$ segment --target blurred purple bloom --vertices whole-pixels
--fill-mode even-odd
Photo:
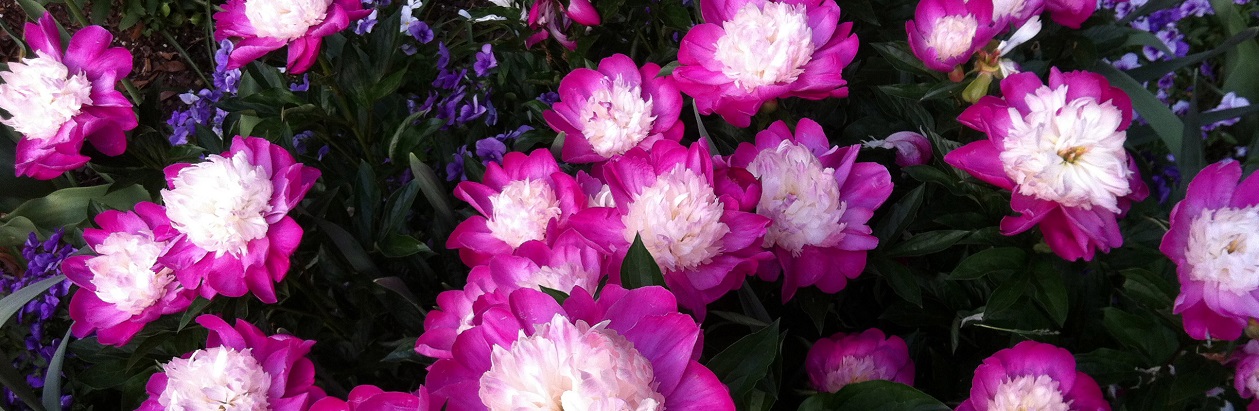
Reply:
[[[450,181],[454,181],[457,179],[461,181],[466,180],[463,167],[467,150],[466,146],[462,146],[457,149],[453,155],[452,162],[447,164],[446,168],[447,180]]]
[[[439,42],[438,47],[438,59],[436,64],[438,69],[442,70],[446,69],[449,63],[450,59],[450,54],[444,42]]]
[[[371,32],[377,23],[378,10],[372,10],[372,12],[367,16],[357,21],[353,29],[354,33],[361,36]]]
[[[490,44],[484,44],[482,47],[480,52],[476,53],[473,69],[478,77],[485,77],[489,70],[497,67],[498,63],[492,51],[492,48]]]
[[[1129,70],[1140,67],[1139,57],[1134,53],[1127,53],[1117,60],[1111,62],[1111,65],[1117,69],[1122,70]]]
[[[302,81],[298,83],[293,83],[289,85],[290,91],[297,92],[304,92],[309,90],[310,85],[309,74],[302,74]]]
[[[477,157],[481,159],[483,164],[487,164],[490,162],[501,163],[503,156],[507,150],[506,145],[498,139],[493,137],[489,137],[477,141],[475,144]]]
[[[1246,107],[1250,105],[1249,101],[1244,97],[1237,96],[1234,92],[1230,92],[1224,95],[1219,105],[1208,112],[1220,111],[1240,107]],[[1235,124],[1240,120],[1240,116],[1223,120],[1204,126],[1204,130],[1213,130],[1220,127],[1230,126]]]
[[[560,100],[560,95],[556,92],[546,92],[541,94],[537,98],[537,100],[541,101],[549,105],[552,105]]]
[[[57,317],[60,302],[69,294],[70,282],[66,280],[55,285],[43,294],[33,299],[21,308],[17,314],[16,323],[26,326],[30,332],[24,339],[25,351],[20,352],[12,363],[14,369],[26,374],[26,380],[34,388],[42,388],[44,379],[44,364],[48,364],[61,339],[55,339],[45,342],[47,323]],[[62,241],[63,232],[59,229],[44,241],[40,241],[35,233],[30,233],[21,253],[27,261],[26,271],[19,276],[15,273],[7,273],[0,269],[0,294],[6,295],[28,286],[59,274],[61,262],[77,250]],[[16,396],[5,388],[5,401],[0,401],[0,405],[12,407],[18,404]],[[70,396],[62,396],[61,401],[63,407],[69,407]]]

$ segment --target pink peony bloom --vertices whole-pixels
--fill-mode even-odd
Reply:
[[[657,77],[660,67],[650,62],[639,69],[629,57],[618,53],[599,62],[598,71],[584,68],[576,69],[563,78],[559,88],[560,100],[542,115],[554,130],[565,134],[562,155],[563,161],[571,163],[597,163],[622,154],[634,147],[647,148],[661,139],[680,141],[685,125],[678,120],[683,101],[671,77]]]
[[[944,0],[921,0],[917,6],[914,19],[906,22],[909,46],[915,55],[930,69],[942,72],[951,72],[960,64],[966,63],[976,51],[984,47],[1003,27],[994,24],[993,9],[993,1]]]
[[[231,39],[237,43],[229,56],[228,69],[239,68],[281,47],[288,46],[287,73],[299,74],[308,70],[316,62],[323,37],[345,30],[351,22],[365,17],[373,11],[363,9],[360,0],[228,0],[220,12],[214,13],[215,27],[214,37],[216,41]]]
[[[1034,16],[1040,15],[1044,10],[1046,0],[993,0],[992,21],[999,31],[1005,31],[1009,26],[1021,27],[1026,23]]]
[[[395,392],[391,391],[387,392],[373,385],[362,385],[352,388],[346,400],[330,397],[325,397],[315,402],[308,411],[428,411],[429,400],[425,387],[420,387],[416,393]]]
[[[305,196],[320,175],[319,170],[295,162],[292,156],[281,147],[261,138],[237,136],[223,155],[209,155],[204,162],[194,164],[182,163],[169,166],[164,170],[169,187],[161,192],[172,227],[180,233],[168,253],[159,262],[174,269],[179,282],[186,288],[199,288],[203,297],[210,298],[218,294],[236,298],[250,292],[266,303],[276,303],[274,284],[282,280],[288,271],[291,256],[300,242],[303,230],[287,213]]]
[[[454,345],[454,356],[432,364],[425,382],[433,399],[429,407],[437,409],[444,405],[451,411],[502,409],[614,409],[687,411],[692,410],[735,410],[729,391],[712,372],[696,361],[701,350],[699,326],[688,316],[678,313],[674,295],[661,287],[646,287],[630,290],[609,284],[596,299],[583,289],[576,289],[562,305],[546,294],[530,289],[518,289],[510,295],[508,303],[489,307],[481,316],[483,321],[460,335]]]
[[[1098,1],[1089,0],[1044,0],[1046,9],[1049,13],[1052,20],[1062,25],[1075,29],[1080,28],[1081,24],[1091,16],[1096,10]]]
[[[460,334],[481,322],[480,316],[488,307],[506,302],[507,293],[498,292],[498,287],[486,272],[491,269],[489,265],[481,265],[473,268],[467,283],[463,289],[443,291],[437,295],[437,309],[429,311],[424,320],[424,330],[417,339],[415,350],[419,354],[439,359],[451,358],[453,345]]]
[[[1013,411],[1017,410],[1110,411],[1110,406],[1103,397],[1099,386],[1090,376],[1076,370],[1076,362],[1070,352],[1054,345],[1025,340],[1012,348],[1004,349],[987,358],[975,371],[969,398],[958,407],[956,411]]]
[[[1232,340],[1239,338],[1249,319],[1259,318],[1259,177],[1253,173],[1241,182],[1242,168],[1238,162],[1228,160],[1205,167],[1189,184],[1185,199],[1174,207],[1170,216],[1170,228],[1160,244],[1160,250],[1176,264],[1181,290],[1174,307],[1174,313],[1183,315],[1184,327],[1190,336],[1202,340],[1210,338]]]
[[[683,306],[693,311],[702,319],[705,306],[742,284],[745,276],[755,272],[759,263],[773,257],[759,247],[770,219],[741,210],[736,198],[715,193],[713,186],[714,172],[711,157],[704,142],[692,144],[689,149],[669,140],[660,140],[648,151],[636,147],[620,157],[603,164],[602,174],[610,189],[616,207],[593,207],[578,213],[571,220],[572,226],[610,255],[608,269],[615,283],[619,283],[620,265],[636,235],[640,235],[643,243],[660,267],[670,290],[677,294]]]
[[[1242,398],[1253,400],[1247,405],[1247,411],[1259,411],[1259,399],[1255,399],[1257,394],[1259,394],[1259,340],[1251,340],[1238,351],[1235,351],[1237,359],[1236,372],[1234,380],[1234,386]]]
[[[919,133],[908,131],[892,133],[886,139],[869,141],[863,145],[868,148],[879,148],[896,150],[896,165],[906,167],[929,163],[933,155],[933,150],[930,141]]]
[[[234,328],[217,316],[208,314],[197,317],[196,322],[210,331],[205,349],[200,349],[161,365],[163,371],[152,375],[146,387],[149,398],[140,406],[139,411],[157,411],[175,409],[198,410],[238,409],[246,410],[301,411],[306,409],[315,401],[325,396],[324,391],[314,385],[314,365],[306,356],[314,342],[287,335],[266,336],[257,327],[238,319]]]
[[[1131,122],[1132,106],[1126,94],[1095,73],[1083,72],[1062,73],[1052,68],[1047,86],[1034,73],[1017,73],[999,83],[1005,98],[986,96],[964,111],[957,119],[964,125],[986,133],[988,139],[967,144],[947,154],[944,161],[979,179],[1013,192],[1011,207],[1020,215],[1004,217],[1000,228],[1004,235],[1014,235],[1039,225],[1046,242],[1055,253],[1067,260],[1092,259],[1096,250],[1107,251],[1123,244],[1116,219],[1126,212],[1131,203],[1148,197],[1148,189],[1137,173],[1134,161],[1124,150],[1125,132]]]
[[[125,212],[110,210],[95,216],[95,222],[101,229],[89,228],[84,230],[84,239],[97,255],[76,255],[65,260],[61,267],[68,278],[81,288],[73,296],[70,303],[70,315],[75,321],[71,328],[76,337],[81,338],[95,331],[101,344],[123,346],[148,323],[163,315],[184,311],[195,296],[193,291],[180,286],[170,268],[158,263],[175,235],[162,207],[147,201],[136,205],[134,211]]]
[[[761,192],[753,211],[772,220],[761,244],[777,256],[777,261],[761,264],[760,276],[767,281],[777,280],[779,271],[784,272],[783,301],[789,300],[799,287],[816,285],[826,293],[835,293],[844,288],[848,279],[856,278],[865,268],[867,250],[875,249],[878,243],[867,223],[872,214],[889,196],[893,187],[889,173],[883,166],[872,162],[855,162],[860,146],[831,147],[820,125],[806,118],[799,121],[794,135],[784,122],[779,121],[757,134],[755,145],[743,142],[728,160],[729,166],[745,169],[758,180]],[[740,193],[720,192],[738,198]]]
[[[874,380],[886,380],[908,385],[913,385],[915,364],[909,358],[908,349],[904,340],[897,336],[886,337],[882,331],[877,329],[869,329],[859,334],[837,334],[817,341],[808,352],[805,365],[811,384],[820,391],[837,392],[845,385]]]
[[[61,47],[61,38],[55,22],[50,14],[46,14],[35,23],[25,23],[24,38],[36,56],[8,63],[8,71],[0,72],[0,110],[7,112],[9,118],[0,118],[0,122],[12,128],[21,137],[16,147],[15,173],[42,180],[52,179],[86,164],[90,159],[80,153],[84,140],[90,141],[95,148],[105,155],[114,156],[122,154],[126,147],[125,131],[135,128],[138,123],[130,101],[116,90],[117,82],[128,75],[132,68],[132,54],[122,47],[108,47],[113,36],[100,26],[88,26],[74,34],[64,52]]]
[[[527,21],[529,27],[537,32],[526,39],[526,47],[530,47],[552,36],[563,46],[569,50],[576,50],[576,42],[568,38],[564,32],[575,22],[587,26],[597,26],[602,22],[598,13],[589,0],[567,0],[569,4],[565,9],[560,0],[536,0],[530,8]]]
[[[705,22],[692,28],[681,41],[678,57],[680,65],[672,72],[680,90],[693,98],[699,111],[704,114],[716,113],[736,127],[747,127],[764,102],[782,97],[797,97],[813,100],[848,96],[847,82],[841,75],[842,69],[853,60],[859,44],[856,36],[851,33],[851,23],[839,23],[840,9],[834,0],[805,0],[781,1],[759,0],[712,0],[700,2],[701,12]]]

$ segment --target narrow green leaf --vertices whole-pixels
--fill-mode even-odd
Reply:
[[[980,279],[989,274],[994,272],[1013,271],[1025,267],[1027,255],[1022,249],[1013,247],[999,247],[982,250],[965,258],[949,275],[948,280],[973,280]]]
[[[562,304],[566,301],[569,296],[568,294],[562,291],[550,288],[544,286],[540,286],[541,291],[547,294],[556,300],[557,303]]]
[[[654,285],[665,286],[663,275],[659,266],[643,243],[640,236],[636,235],[635,239],[628,250],[621,267],[621,276],[622,284],[626,289],[630,289]]]
[[[409,163],[414,178],[419,184],[421,191],[437,215],[437,221],[442,224],[454,224],[455,219],[450,201],[447,196],[448,191],[436,176],[430,167],[413,154],[409,154]]]
[[[1036,289],[1035,299],[1049,314],[1052,319],[1060,326],[1064,324],[1069,312],[1069,300],[1066,286],[1062,277],[1063,273],[1056,269],[1050,262],[1037,262],[1030,270],[1034,278]]]
[[[414,307],[421,313],[426,313],[419,303],[419,299],[414,295],[400,278],[395,276],[383,277],[373,280],[374,283],[395,293],[400,296]]]
[[[802,411],[859,410],[864,411],[947,411],[951,409],[938,400],[910,386],[894,382],[881,380],[874,380],[846,385],[836,393],[827,393],[815,395],[805,400],[797,410]]]
[[[910,50],[907,42],[899,41],[897,42],[873,43],[870,45],[885,58],[892,66],[901,71],[920,74],[928,75],[939,78],[941,74],[927,68]]]
[[[90,201],[95,200],[114,209],[131,209],[137,202],[149,200],[148,192],[141,185],[134,185],[121,189],[110,191],[111,184],[88,187],[75,187],[58,190],[43,197],[29,200],[10,213],[8,218],[19,216],[28,218],[35,226],[46,229],[77,225],[87,220]]]
[[[1166,74],[1180,68],[1199,63],[1204,60],[1224,53],[1238,45],[1253,39],[1259,34],[1259,27],[1253,27],[1241,31],[1218,45],[1213,49],[1166,61],[1152,62],[1127,72],[1127,74],[1138,82],[1144,82],[1156,80]],[[1107,64],[1102,61],[1097,64]]]
[[[1024,275],[1015,275],[995,289],[988,298],[984,311],[986,318],[995,315],[1013,307],[1028,291],[1029,281],[1028,276]]]
[[[2,326],[26,304],[52,287],[66,280],[65,275],[58,275],[27,286],[20,289],[0,299],[0,326]]]
[[[1099,62],[1092,67],[1092,71],[1099,73],[1106,77],[1112,85],[1121,89],[1130,97],[1134,110],[1142,116],[1151,126],[1169,150],[1178,152],[1181,146],[1183,123],[1171,110],[1168,106],[1160,101],[1139,82],[1127,74],[1118,70],[1105,62]]]
[[[770,367],[781,351],[779,324],[777,320],[760,330],[741,338],[707,362],[707,366],[728,387],[737,404],[746,404],[745,400],[757,382],[766,377]]]
[[[61,404],[61,372],[68,342],[71,337],[71,333],[68,328],[53,356],[49,361],[46,369],[42,397],[44,408],[48,410],[53,410],[62,409]]]
[[[969,235],[969,231],[959,230],[939,230],[920,233],[894,246],[887,252],[888,256],[897,257],[919,256],[938,252],[948,248]]]
[[[1104,307],[1103,312],[1103,323],[1108,332],[1121,344],[1142,354],[1148,365],[1162,364],[1174,354],[1179,347],[1177,333],[1156,320],[1156,316],[1139,315],[1127,312],[1114,307]]]
[[[188,309],[185,311],[181,317],[177,331],[181,331],[211,303],[211,300],[200,297],[197,297],[190,305]]]
[[[387,257],[394,258],[402,258],[417,254],[428,255],[433,255],[434,253],[427,245],[412,236],[397,234],[391,234],[377,243],[377,247],[380,252]]]
[[[875,224],[873,231],[881,244],[887,244],[894,238],[899,236],[917,216],[918,210],[922,203],[925,189],[925,185],[919,185],[908,192],[892,206],[889,212]]]

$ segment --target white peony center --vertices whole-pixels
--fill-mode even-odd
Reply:
[[[245,14],[258,37],[265,37],[289,40],[304,36],[311,27],[317,25],[323,21],[333,0],[246,0],[245,5]]]
[[[846,385],[875,380],[890,380],[895,376],[888,374],[887,369],[878,366],[871,356],[843,356],[839,366],[827,372],[825,382],[825,390],[829,392],[836,392]]]
[[[1249,393],[1253,395],[1259,393],[1259,373],[1252,372],[1252,373],[1244,377],[1245,379],[1245,386]]]
[[[705,178],[680,164],[668,172],[657,177],[656,181],[636,195],[628,206],[628,213],[621,218],[626,228],[624,234],[626,240],[632,242],[636,234],[641,236],[642,242],[663,270],[672,272],[695,268],[708,262],[722,250],[722,238],[730,231],[728,226],[720,220],[724,212],[724,207]]]
[[[649,136],[656,117],[652,115],[653,103],[651,99],[643,100],[640,86],[628,84],[618,75],[611,83],[594,91],[581,112],[581,118],[584,122],[582,132],[596,153],[604,157],[609,157],[622,154],[634,147]]]
[[[173,227],[185,235],[195,245],[220,257],[225,252],[239,257],[246,252],[249,242],[266,236],[269,226],[265,217],[271,210],[270,202],[273,190],[269,175],[263,167],[249,162],[245,153],[241,152],[231,157],[209,155],[206,161],[183,168],[172,181],[172,188],[162,190],[162,197]]]
[[[993,0],[993,22],[998,22],[1009,17],[1022,15],[1027,6],[1027,0]]]
[[[8,113],[9,119],[0,119],[0,123],[8,125],[28,139],[46,140],[55,136],[62,126],[78,114],[83,106],[92,104],[90,81],[83,72],[69,74],[69,69],[55,58],[37,50],[36,57],[8,64],[8,72],[0,73],[3,82],[0,86],[0,108]]]
[[[724,22],[723,27],[725,34],[716,41],[715,59],[722,65],[723,74],[734,81],[735,85],[749,92],[761,86],[794,82],[803,71],[803,66],[810,61],[815,48],[805,6],[774,2],[765,2],[759,9],[755,2],[747,2],[731,20]]]
[[[573,262],[566,262],[558,265],[549,265],[540,267],[533,275],[528,284],[522,284],[531,288],[544,287],[571,294],[572,290],[578,286],[586,290],[596,290],[598,285],[596,279],[599,277]]]
[[[1122,115],[1119,109],[1109,102],[1100,104],[1091,98],[1078,98],[1070,102],[1066,101],[1067,86],[1061,86],[1056,89],[1043,86],[1035,92],[1024,97],[1031,111],[1025,118],[1013,108],[1009,108],[1012,125],[1005,140],[1005,149],[1000,155],[1004,170],[1017,185],[1020,193],[1067,206],[1088,209],[1097,206],[1118,214],[1117,198],[1130,194],[1128,158],[1123,146],[1127,133],[1118,129],[1122,121]]]
[[[1059,389],[1059,383],[1048,376],[1044,375],[1036,376],[1026,375],[1004,381],[996,388],[994,396],[988,402],[988,411],[1069,411],[1071,402],[1065,400]]]
[[[113,305],[120,311],[134,315],[138,315],[164,297],[167,291],[167,286],[175,279],[170,270],[164,269],[154,273],[153,269],[158,259],[163,253],[166,243],[154,241],[152,233],[147,231],[139,234],[116,232],[110,234],[93,250],[100,255],[88,259],[86,265],[93,274],[91,282],[95,287],[97,296],[100,300]]]
[[[664,397],[658,393],[652,364],[627,340],[616,332],[606,328],[607,321],[590,326],[579,319],[575,325],[557,313],[549,323],[537,324],[532,335],[527,336],[522,329],[510,348],[495,345],[491,356],[491,369],[480,377],[479,397],[489,410],[623,410],[646,411],[664,409]]]
[[[162,366],[168,378],[166,386],[159,398],[159,403],[167,410],[208,411],[259,411],[268,409],[267,393],[271,384],[271,379],[262,366],[251,354],[249,348],[239,352],[222,346],[194,351],[189,358],[175,358]]]
[[[972,15],[950,15],[939,18],[931,28],[929,33],[925,37],[926,46],[936,52],[936,60],[941,62],[961,56],[970,51],[979,26],[977,19]]]
[[[1243,208],[1226,208],[1211,210],[1205,210],[1193,220],[1189,228],[1189,236],[1185,257],[1192,268],[1191,277],[1195,280],[1218,285],[1219,289],[1238,294],[1252,292],[1259,287],[1259,205]]]
[[[748,170],[762,182],[762,194],[757,207],[757,213],[770,218],[772,222],[765,236],[763,246],[768,247],[780,246],[798,256],[805,245],[829,247],[838,243],[842,238],[842,231],[847,224],[839,222],[846,210],[846,203],[840,199],[839,187],[832,168],[825,168],[818,159],[807,147],[785,140],[773,149],[762,150],[748,166]]]
[[[548,223],[560,216],[561,212],[556,194],[550,185],[544,180],[525,179],[513,181],[507,184],[500,193],[490,197],[494,213],[486,224],[493,235],[514,248],[527,241],[544,239]]]

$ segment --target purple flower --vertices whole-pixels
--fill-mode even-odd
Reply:
[[[446,69],[449,63],[450,59],[450,53],[446,46],[445,46],[444,42],[439,42],[438,47],[438,54],[437,67],[440,71]]]
[[[212,81],[215,89],[221,92],[229,94],[235,94],[238,90],[241,74],[240,69],[227,69],[230,54],[234,49],[233,43],[229,40],[224,40],[219,43],[219,48],[215,54],[215,69],[212,75]]]
[[[308,74],[303,74],[301,83],[293,83],[289,85],[290,91],[297,92],[303,92],[308,91],[310,86],[310,82]]]
[[[483,165],[488,165],[489,162],[501,163],[504,154],[507,150],[506,145],[498,139],[493,137],[489,137],[477,141],[475,144],[476,150],[476,154],[482,161]]]
[[[1111,62],[1111,65],[1117,69],[1122,70],[1129,70],[1140,67],[1139,57],[1134,53],[1127,53],[1117,60]]]
[[[222,132],[222,124],[227,112],[212,106],[220,97],[220,93],[205,88],[196,93],[185,93],[180,96],[181,101],[188,106],[185,110],[175,110],[166,123],[172,127],[172,133],[168,139],[173,146],[189,143],[189,137],[195,134],[197,125],[207,126],[215,133],[221,136]]]
[[[548,105],[552,105],[559,101],[560,101],[560,95],[556,92],[546,92],[539,95],[536,99],[545,103]]]
[[[474,71],[478,77],[483,77],[487,75],[490,69],[496,68],[498,64],[492,51],[492,48],[490,44],[484,44],[482,47],[480,52],[476,53],[476,60],[473,66]]]
[[[354,33],[361,36],[371,32],[374,27],[377,23],[378,10],[373,10],[370,14],[356,22],[353,29]]]
[[[467,70],[465,69],[461,69],[457,71],[449,71],[442,69],[434,80],[432,84],[435,87],[449,90],[453,90],[457,88],[461,80],[466,76]]]
[[[1249,101],[1244,97],[1237,96],[1234,92],[1230,92],[1224,95],[1219,105],[1208,112],[1220,111],[1235,108],[1249,106]],[[1239,117],[1232,118],[1223,120],[1204,126],[1204,130],[1213,130],[1220,127],[1235,125],[1239,120]]]
[[[24,339],[26,350],[19,353],[12,363],[13,369],[26,373],[26,380],[34,388],[43,388],[44,370],[42,364],[48,364],[60,339],[45,341],[48,322],[56,319],[60,303],[69,293],[70,284],[68,280],[56,284],[45,293],[31,300],[17,314],[16,323],[26,326],[30,332]],[[0,271],[0,294],[6,295],[61,273],[61,262],[77,250],[62,241],[63,232],[59,229],[44,241],[40,241],[35,233],[30,233],[21,253],[27,261],[26,271],[20,275]],[[0,404],[13,407],[18,404],[16,395],[4,388],[4,399]],[[62,405],[69,406],[70,396],[62,396]],[[62,330],[60,323],[54,330]]]
[[[467,150],[466,146],[462,146],[457,149],[453,155],[452,162],[447,164],[446,168],[447,180],[450,181],[458,180],[462,181],[466,180],[463,167]]]
[[[458,110],[458,116],[455,120],[461,123],[465,123],[478,118],[486,113],[487,111],[486,107],[478,103],[478,96],[474,95],[473,94],[471,103],[465,105],[461,105]]]
[[[422,44],[426,44],[430,42],[434,39],[434,32],[425,22],[418,20],[414,20],[407,26],[407,32],[417,41]],[[444,49],[444,45],[440,45],[440,49]],[[440,62],[438,66],[443,66]],[[448,59],[448,53],[446,55]]]

